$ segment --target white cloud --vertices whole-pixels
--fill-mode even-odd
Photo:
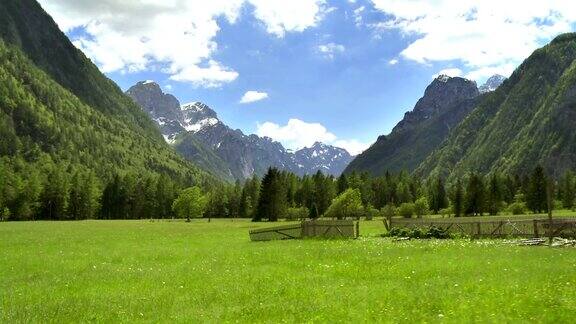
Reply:
[[[361,153],[367,149],[372,144],[366,143],[364,143],[357,140],[338,140],[334,142],[333,141],[332,145],[342,148],[346,149],[351,155],[357,155]]]
[[[268,32],[279,37],[284,37],[286,32],[301,32],[310,27],[315,26],[321,19],[326,10],[324,0],[248,0],[255,8],[254,14],[256,18],[263,22]]]
[[[392,59],[388,62],[390,66],[391,65],[395,65],[400,62],[399,61],[398,59],[397,59]]]
[[[277,36],[283,36],[285,32],[297,32],[316,25],[321,20],[324,6],[323,1],[317,0],[286,1],[278,0],[221,0],[199,1],[177,0],[156,1],[152,0],[98,0],[39,0],[42,5],[64,31],[69,31],[78,27],[83,28],[85,32],[74,39],[74,44],[90,57],[100,68],[103,72],[117,72],[128,73],[146,70],[159,70],[169,74],[172,80],[191,83],[197,86],[208,87],[217,87],[237,79],[239,74],[232,68],[212,58],[219,49],[215,39],[220,29],[217,19],[224,18],[232,24],[238,19],[242,8],[248,1],[253,5],[255,17],[266,25],[269,32]]]
[[[250,90],[252,91],[247,91],[240,100],[239,103],[243,104],[256,102],[268,98],[268,94],[265,92],[254,91]]]
[[[329,59],[334,59],[335,55],[339,53],[343,53],[345,51],[345,47],[343,45],[334,43],[326,43],[328,44],[323,44],[318,46],[317,48],[318,52],[326,58]]]
[[[361,6],[353,10],[353,14],[355,23],[356,26],[359,27],[362,25],[363,21],[363,13],[365,10],[365,6]]]
[[[421,63],[438,62],[457,60],[462,63],[470,77],[481,77],[490,71],[497,71],[508,76],[512,66],[516,66],[544,42],[560,33],[570,31],[571,25],[576,19],[576,2],[561,0],[537,1],[465,0],[439,0],[435,1],[421,0],[371,0],[377,10],[390,14],[393,18],[372,26],[379,28],[400,30],[403,34],[417,36],[401,53],[401,57]]]
[[[369,146],[369,144],[362,143],[356,140],[347,140],[339,139],[336,135],[329,131],[321,123],[308,123],[298,119],[291,118],[286,125],[282,126],[278,124],[270,122],[266,122],[262,124],[257,124],[257,135],[269,137],[282,143],[285,147],[293,150],[297,150],[304,147],[310,147],[316,142],[320,142],[344,148],[352,154],[356,155],[361,152]]]
[[[434,79],[441,75],[445,75],[451,77],[460,77],[463,75],[463,71],[461,69],[457,68],[447,68],[449,69],[444,69],[440,71],[432,77]]]

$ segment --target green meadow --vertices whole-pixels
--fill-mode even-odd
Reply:
[[[363,221],[360,226],[361,236],[358,240],[319,240],[251,242],[247,233],[251,229],[270,225],[241,220],[199,220],[189,223],[174,221],[104,221],[0,223],[0,323],[35,322],[67,323],[72,322],[367,322],[573,322],[576,317],[576,248],[521,247],[502,240],[417,240],[397,242],[379,236],[385,231],[381,221]]]

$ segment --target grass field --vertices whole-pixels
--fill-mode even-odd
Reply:
[[[217,220],[210,223],[201,220],[192,222],[104,221],[0,223],[0,322],[117,322],[122,321],[173,322],[348,322],[352,321],[373,322],[573,322],[576,317],[576,248],[519,247],[499,241],[485,240],[414,241],[396,242],[377,236],[384,230],[381,221],[362,222],[359,240],[249,242],[248,229],[270,225],[241,221]]]

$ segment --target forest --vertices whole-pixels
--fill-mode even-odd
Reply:
[[[428,214],[439,214],[457,217],[471,215],[523,214],[527,212],[542,213],[548,210],[548,191],[553,190],[552,208],[573,209],[576,189],[576,177],[572,171],[557,180],[547,177],[542,167],[536,167],[531,174],[522,176],[494,174],[485,176],[473,173],[450,184],[439,178],[423,180],[404,172],[395,174],[387,173],[381,177],[372,177],[367,173],[344,174],[336,178],[319,172],[311,176],[300,177],[271,167],[263,178],[254,177],[242,183],[238,181],[234,184],[216,182],[200,186],[187,187],[173,181],[165,175],[130,173],[114,174],[106,183],[93,171],[73,165],[65,168],[51,162],[48,158],[33,166],[17,158],[0,158],[0,215],[3,220],[66,220],[99,219],[226,218],[250,218],[256,221],[276,221],[280,219],[297,219],[327,217],[337,218],[390,216],[419,217]]]

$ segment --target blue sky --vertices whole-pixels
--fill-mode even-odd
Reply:
[[[73,41],[112,79],[124,90],[140,80],[155,80],[168,92],[174,94],[181,102],[202,101],[210,105],[224,122],[245,132],[269,136],[294,149],[311,144],[317,140],[344,147],[356,153],[390,130],[414,104],[435,75],[443,73],[468,77],[481,83],[492,74],[498,73],[507,76],[526,56],[558,34],[574,29],[574,7],[566,2],[528,5],[520,14],[515,6],[490,1],[404,1],[396,0],[348,1],[297,0],[293,2],[269,0],[187,1],[173,0],[161,5],[146,1],[130,0],[121,3],[105,0],[96,5],[90,0],[46,0],[41,3]],[[247,100],[240,100],[248,91]]]

